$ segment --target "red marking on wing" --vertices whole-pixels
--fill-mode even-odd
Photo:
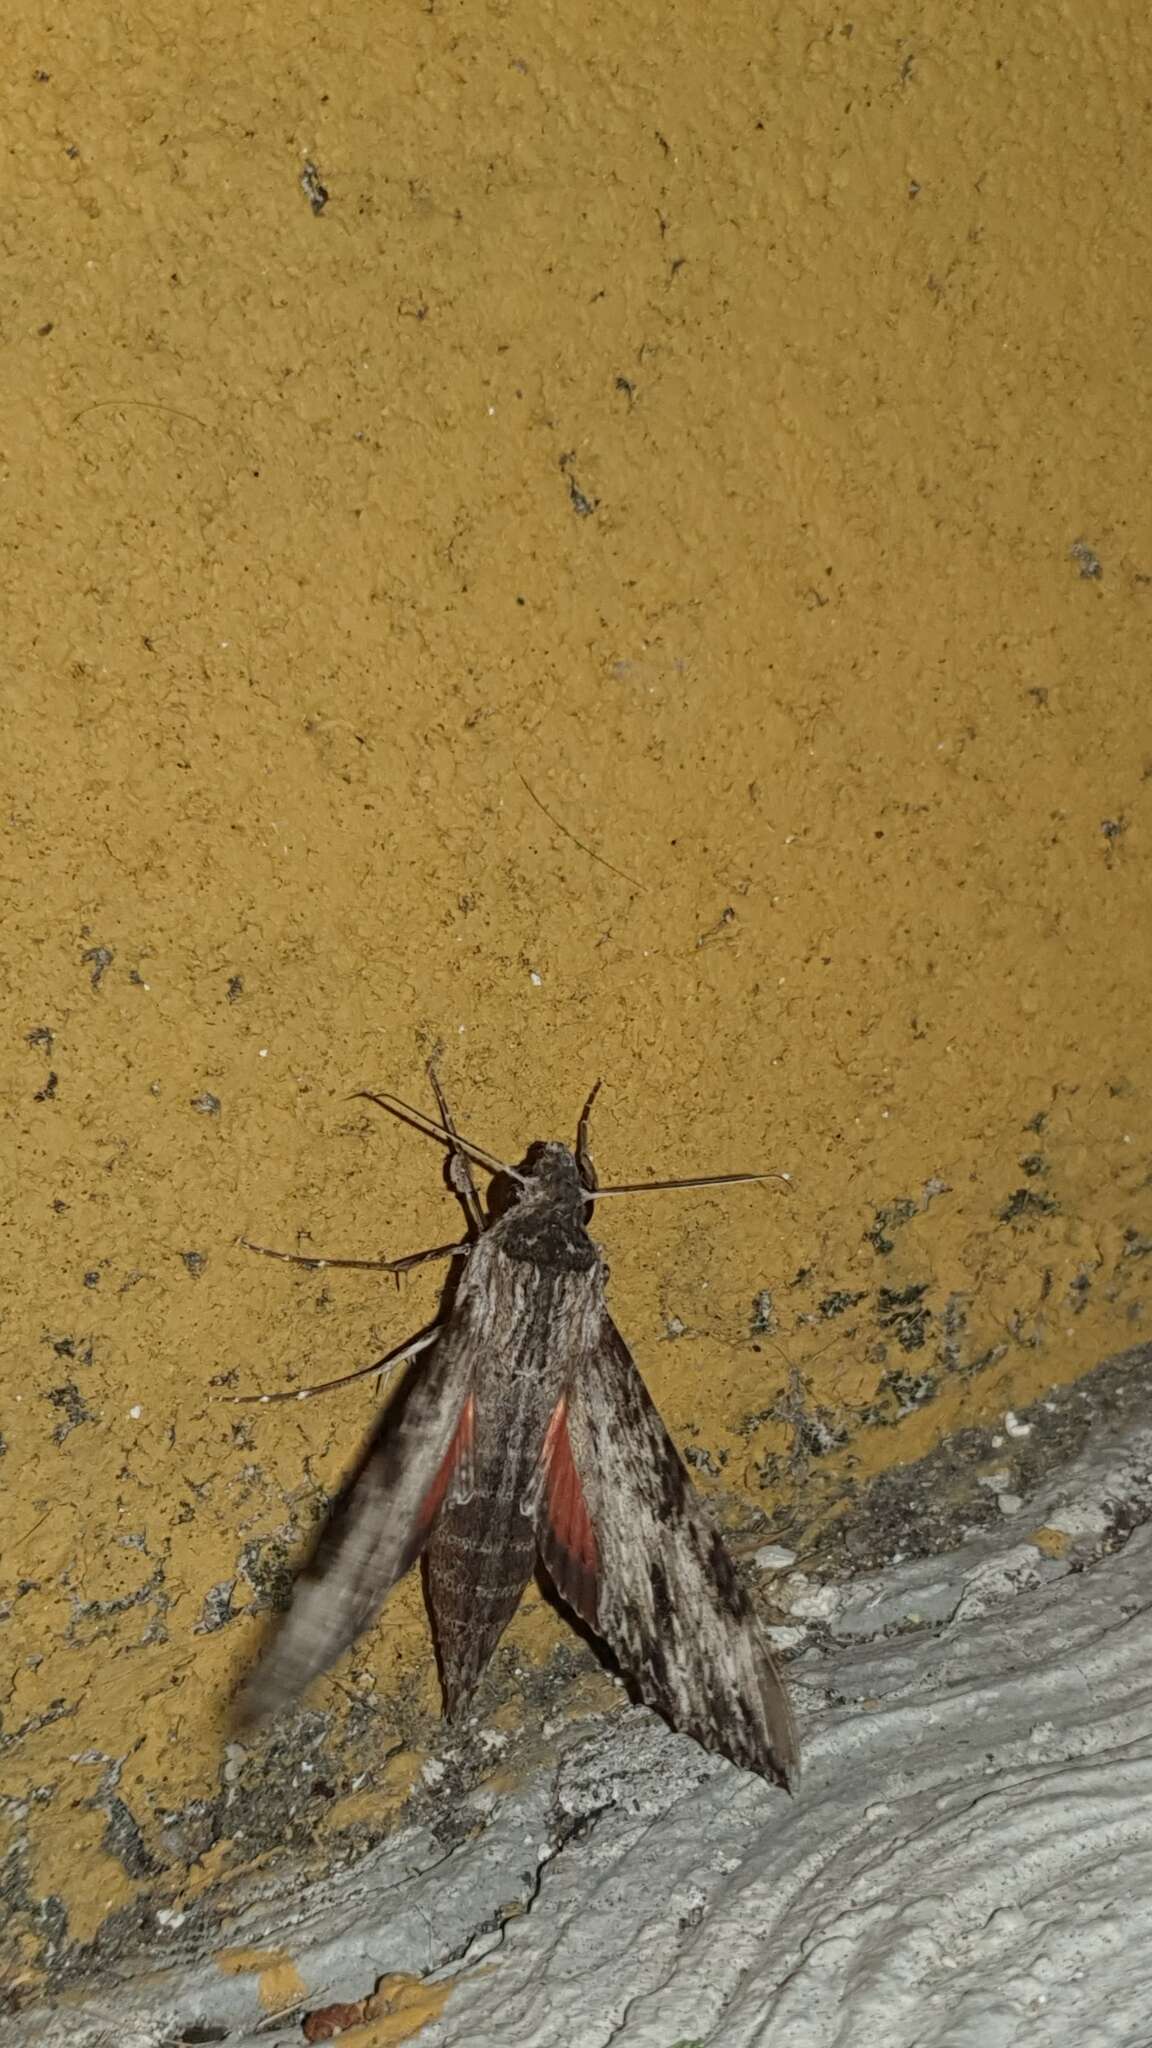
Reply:
[[[563,1397],[555,1408],[548,1427],[542,1452],[545,1469],[545,1507],[547,1526],[541,1537],[546,1566],[563,1598],[593,1627],[596,1621],[599,1560],[596,1536],[574,1461],[567,1424],[567,1401]]]
[[[445,1498],[453,1473],[461,1458],[471,1452],[474,1432],[475,1407],[474,1396],[470,1393],[465,1401],[451,1444],[442,1461],[439,1469],[421,1504],[417,1520],[417,1529],[421,1544],[428,1535]]]

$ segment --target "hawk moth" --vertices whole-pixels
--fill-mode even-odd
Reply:
[[[605,1302],[606,1265],[587,1228],[593,1202],[610,1195],[768,1178],[731,1175],[599,1189],[586,1142],[595,1088],[580,1118],[576,1147],[538,1142],[515,1169],[459,1137],[432,1067],[440,1124],[390,1097],[371,1098],[449,1146],[448,1178],[467,1211],[472,1232],[467,1241],[396,1260],[334,1260],[270,1253],[309,1266],[349,1265],[397,1271],[438,1256],[463,1260],[443,1319],[399,1352],[393,1362],[425,1353],[388,1409],[328,1521],[277,1633],[241,1695],[242,1718],[259,1719],[291,1702],[370,1625],[390,1589],[423,1553],[447,1715],[466,1706],[539,1560],[560,1597],[609,1648],[639,1697],[707,1749],[791,1788],[798,1774],[798,1745],[787,1698],[736,1569],[662,1422]],[[495,1171],[508,1200],[481,1210],[468,1159]]]

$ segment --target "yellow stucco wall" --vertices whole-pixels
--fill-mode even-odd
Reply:
[[[372,1381],[304,1408],[229,1408],[226,1393],[326,1378],[395,1344],[434,1309],[436,1279],[303,1274],[243,1254],[236,1236],[362,1255],[431,1243],[456,1225],[433,1148],[347,1097],[372,1083],[422,1096],[421,1061],[436,1039],[462,1127],[515,1158],[533,1137],[570,1134],[587,1084],[605,1077],[595,1151],[606,1178],[779,1166],[796,1192],[772,1186],[601,1210],[616,1310],[667,1418],[731,1520],[814,1523],[864,1479],[1138,1339],[1149,1272],[1148,655],[1152,602],[1147,385],[1150,32],[1143,4],[870,7],[848,19],[790,7],[395,0],[66,9],[17,2],[10,14],[3,242],[4,969],[2,1794],[9,1833],[4,1968],[25,1984],[112,1923],[127,1937],[284,1838],[252,1822],[277,1761],[228,1753],[227,1698],[259,1639],[263,1606],[374,1412]],[[322,1818],[294,1821],[293,1841],[400,1810],[438,1700],[417,1584],[314,1702],[334,1715]],[[531,1664],[555,1652],[563,1627],[533,1598],[514,1638]],[[330,195],[317,215],[299,181],[308,160]]]

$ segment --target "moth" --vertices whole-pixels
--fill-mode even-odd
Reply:
[[[272,1252],[295,1263],[402,1270],[436,1257],[461,1261],[442,1319],[395,1354],[392,1364],[424,1354],[389,1407],[332,1512],[277,1632],[241,1696],[241,1718],[257,1720],[290,1704],[369,1627],[391,1588],[422,1554],[447,1716],[465,1708],[539,1561],[561,1599],[606,1644],[639,1698],[705,1747],[792,1789],[800,1755],[787,1697],[735,1566],[650,1397],[606,1303],[607,1267],[588,1227],[594,1200],[630,1193],[766,1179],[767,1175],[724,1175],[599,1189],[587,1143],[594,1088],[580,1117],[575,1150],[559,1142],[536,1143],[515,1168],[458,1135],[433,1066],[428,1069],[441,1114],[439,1124],[391,1096],[367,1096],[448,1146],[448,1178],[470,1220],[467,1240],[392,1260],[329,1260]],[[477,1196],[470,1160],[495,1173],[487,1217]]]

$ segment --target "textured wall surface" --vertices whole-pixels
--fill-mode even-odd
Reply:
[[[506,1155],[571,1128],[587,1085],[605,1077],[595,1151],[605,1177],[779,1166],[795,1182],[601,1211],[616,1311],[666,1417],[734,1531],[802,1544],[872,1477],[1138,1340],[1150,1282],[1147,644],[1152,607],[1146,353],[1152,31],[1135,0],[1077,13],[1051,3],[874,8],[852,22],[785,7],[394,0],[48,8],[17,0],[8,18],[2,290],[3,1089],[0,1788],[5,1826],[3,1969],[17,1991],[105,1959],[264,1860],[371,1839],[401,1811],[436,1739],[436,1684],[417,1582],[286,1733],[231,1748],[226,1706],[286,1573],[374,1412],[373,1381],[305,1407],[231,1408],[227,1394],[310,1383],[372,1360],[434,1311],[436,1279],[304,1273],[244,1254],[237,1236],[365,1256],[437,1241],[456,1225],[434,1148],[348,1097],[372,1083],[416,1096],[434,1043],[462,1127]],[[603,1682],[561,1621],[530,1595],[484,1696],[497,1733]]]

